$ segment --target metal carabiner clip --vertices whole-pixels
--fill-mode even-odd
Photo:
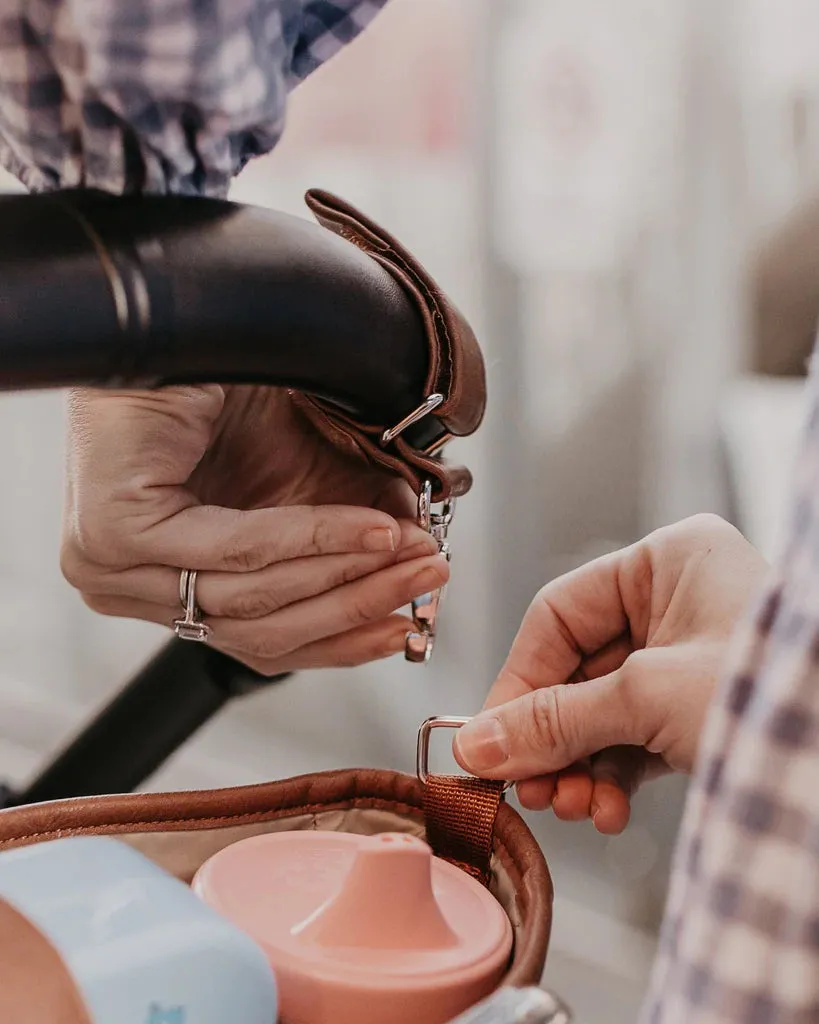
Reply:
[[[434,647],[438,611],[445,592],[445,586],[412,600],[412,612],[415,629],[407,634],[405,642],[405,660],[415,663],[425,663],[429,661]],[[456,503],[454,497],[445,501],[440,512],[434,512],[432,508],[432,486],[428,479],[424,484],[418,499],[418,524],[437,540],[439,552],[444,554],[448,561],[451,557],[451,551],[448,539],[448,531],[454,517]]]

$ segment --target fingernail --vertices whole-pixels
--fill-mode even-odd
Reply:
[[[386,528],[379,528],[365,532],[362,538],[362,543],[365,550],[372,551],[395,551],[395,541],[392,532]]]
[[[465,767],[476,772],[492,770],[507,762],[509,756],[506,733],[500,721],[494,717],[485,717],[477,716],[461,727],[456,734],[455,739],[458,751]]]
[[[413,580],[413,587],[420,595],[436,589],[442,587],[445,581],[445,576],[435,568],[430,567],[426,567],[417,574]]]

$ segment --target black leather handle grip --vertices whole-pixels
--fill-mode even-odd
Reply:
[[[311,222],[280,213],[218,201],[177,197],[114,197],[98,192],[77,190],[45,195],[0,197],[0,389],[10,390],[68,386],[157,386],[170,383],[237,382],[289,386],[327,399],[366,422],[393,423],[415,408],[423,394],[430,354],[418,308],[394,278],[381,266],[351,244]]]

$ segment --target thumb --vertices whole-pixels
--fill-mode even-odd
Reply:
[[[457,731],[453,744],[453,753],[461,767],[474,774],[493,779],[518,780],[555,772],[608,747],[622,745],[643,745],[644,740],[640,722],[635,719],[634,702],[625,697],[621,669],[608,675],[586,682],[543,687],[479,714]]]

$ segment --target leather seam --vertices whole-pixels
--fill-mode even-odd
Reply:
[[[448,392],[447,399],[449,399],[454,389],[454,368],[452,356],[452,341],[440,303],[420,274],[410,265],[404,257],[387,243],[384,249],[377,249],[360,236],[354,236],[353,231],[344,224],[337,222],[340,236],[351,242],[371,256],[377,252],[386,260],[395,264],[404,272],[423,293],[430,304],[434,327],[437,331],[436,321],[440,326],[440,330],[446,342],[445,351],[448,374]]]
[[[200,817],[192,816],[170,819],[154,818],[104,824],[95,824],[62,829],[54,829],[23,834],[11,839],[0,840],[0,849],[10,844],[26,840],[42,840],[86,833],[90,830],[100,828],[136,831],[141,827],[195,824],[211,827],[233,824],[251,824],[280,817],[294,817],[304,814],[356,808],[393,810],[423,819],[423,812],[420,807],[400,802],[396,803],[382,797],[356,797],[327,804],[305,804],[292,807],[213,817]]]
[[[336,810],[363,809],[373,809],[394,811],[424,820],[423,810],[418,806],[401,802],[394,802],[382,797],[358,797],[327,804],[306,804],[282,809],[212,817],[190,817],[170,819],[155,818],[105,824],[98,824],[26,833],[13,838],[0,841],[0,849],[28,840],[47,840],[85,834],[91,830],[103,828],[121,833],[128,830],[125,834],[136,834],[140,827],[185,825],[192,824],[214,827],[242,824],[252,824],[305,814],[328,813]],[[497,834],[493,834],[492,852],[496,850],[512,863],[516,863],[507,846],[498,838]]]

